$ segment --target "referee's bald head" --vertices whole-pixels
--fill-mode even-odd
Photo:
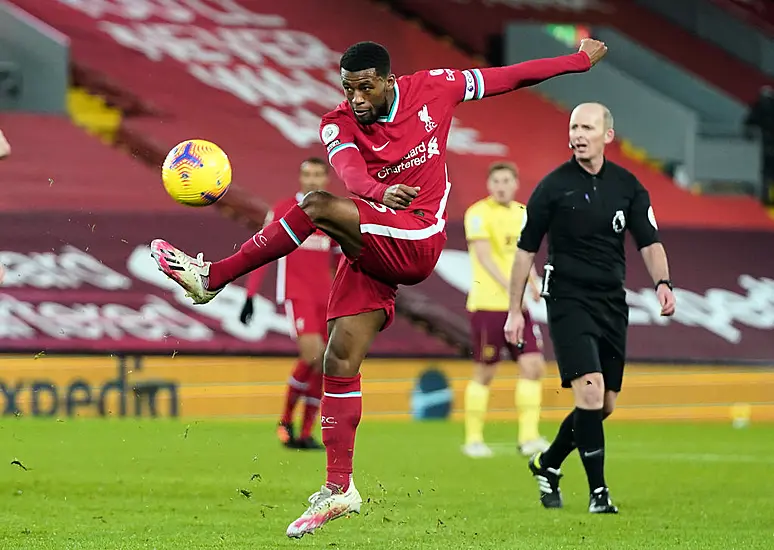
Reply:
[[[572,112],[570,118],[569,131],[570,145],[578,161],[587,161],[603,156],[605,146],[614,140],[614,121],[611,111],[601,103],[591,102],[578,105]]]
[[[576,106],[571,115],[571,120],[575,113],[598,117],[602,118],[604,130],[614,129],[614,119],[612,114],[608,107],[603,104],[596,102],[586,102],[588,103],[583,103]]]

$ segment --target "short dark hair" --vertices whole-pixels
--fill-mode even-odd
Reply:
[[[511,172],[515,178],[519,177],[518,169],[515,163],[508,161],[499,161],[490,165],[488,173],[489,178],[495,172],[502,170],[506,170]]]
[[[340,68],[349,72],[357,72],[374,68],[378,76],[382,77],[386,77],[390,74],[391,68],[390,56],[386,48],[378,43],[367,41],[357,43],[351,46],[345,51],[340,60]]]
[[[305,164],[312,164],[322,166],[328,173],[328,163],[321,158],[317,157],[310,157],[301,162],[301,168]]]

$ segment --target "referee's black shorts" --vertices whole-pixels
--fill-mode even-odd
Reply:
[[[590,373],[602,373],[606,390],[621,391],[625,363],[628,320],[628,308],[623,290],[609,293],[593,292],[579,288],[571,293],[562,292],[561,296],[552,296],[547,299],[549,328],[563,387],[570,388],[572,381]]]

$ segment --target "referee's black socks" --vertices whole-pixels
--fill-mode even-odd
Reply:
[[[576,447],[574,436],[575,410],[573,410],[563,421],[555,438],[548,449],[540,455],[540,467],[559,469],[564,461]]]
[[[589,486],[591,492],[600,487],[606,487],[604,476],[604,462],[605,444],[603,422],[603,409],[591,410],[577,408],[573,411],[574,423],[574,438],[587,475]]]

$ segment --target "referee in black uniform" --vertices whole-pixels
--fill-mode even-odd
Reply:
[[[517,344],[523,341],[524,320],[520,307],[529,272],[544,235],[548,234],[549,250],[542,291],[547,303],[549,327],[563,386],[573,390],[575,409],[566,417],[549,449],[532,457],[528,465],[538,483],[543,507],[558,508],[563,505],[559,484],[561,464],[574,448],[578,448],[588,479],[590,491],[589,511],[593,513],[618,513],[610,498],[604,475],[605,446],[603,420],[612,413],[622,382],[625,361],[628,314],[624,288],[625,270],[624,238],[626,228],[631,232],[652,278],[661,307],[661,315],[670,316],[676,311],[665,250],[660,242],[649,194],[633,174],[604,158],[604,148],[614,139],[613,120],[608,108],[596,103],[580,104],[571,114],[569,136],[573,157],[545,177],[532,193],[527,206],[527,219],[520,238],[511,276],[510,312],[505,329],[507,340]]]

